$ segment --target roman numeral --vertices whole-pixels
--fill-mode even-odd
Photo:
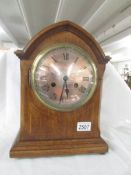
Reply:
[[[77,60],[78,62],[79,57],[77,57],[74,62],[76,65]]]
[[[83,77],[83,81],[89,81],[89,77]]]
[[[64,60],[67,60],[65,61],[69,60],[69,53],[65,52],[67,53],[63,53]]]
[[[88,66],[84,66],[83,69],[86,69],[87,67]]]
[[[51,56],[51,57],[55,63],[57,62],[55,58],[53,57],[55,56]]]
[[[86,92],[86,88],[82,85],[79,89],[79,90],[81,93],[85,93]]]

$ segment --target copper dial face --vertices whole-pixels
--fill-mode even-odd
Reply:
[[[88,53],[76,46],[69,44],[60,44],[53,47],[39,54],[36,58],[33,64],[31,71],[31,81],[33,90],[40,101],[45,105],[53,109],[64,111],[70,111],[75,109],[79,107],[89,100],[93,94],[96,86],[97,75],[96,68],[90,57]]]

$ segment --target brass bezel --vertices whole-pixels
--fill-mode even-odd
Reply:
[[[67,111],[72,111],[80,107],[86,103],[88,101],[89,101],[92,96],[93,95],[96,88],[98,76],[97,75],[97,69],[93,60],[92,60],[90,55],[83,49],[78,46],[75,45],[70,43],[61,43],[53,45],[50,47],[45,49],[41,52],[38,55],[35,59],[31,67],[31,71],[29,76],[31,84],[32,89],[37,98],[41,101],[41,103],[48,107],[49,108],[54,110],[66,112]],[[38,64],[42,57],[44,59],[43,57],[51,51],[58,48],[71,48],[78,51],[84,58],[92,66],[94,74],[94,87],[93,85],[89,94],[83,101],[79,101],[79,103],[76,103],[72,108],[72,105],[68,105],[68,107],[60,107],[59,104],[55,106],[55,107],[49,104],[40,97],[40,94],[38,94],[37,89],[35,83],[34,75],[35,73],[36,68]]]

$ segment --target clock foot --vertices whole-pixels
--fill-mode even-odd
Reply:
[[[102,154],[106,153],[108,151],[108,147],[104,140],[101,138],[93,138],[89,139],[84,139],[62,140],[58,140],[32,141],[17,141],[10,151],[10,156],[11,158],[15,158],[20,157],[18,158],[27,157],[31,157],[50,156],[68,155],[79,154],[98,153]]]

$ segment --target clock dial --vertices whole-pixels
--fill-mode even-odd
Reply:
[[[95,90],[97,77],[96,68],[90,57],[88,53],[78,47],[71,44],[60,44],[49,49],[37,56],[32,67],[31,74],[31,81],[33,89],[35,93],[41,102],[50,107],[57,110],[66,111],[70,111],[75,109],[79,107],[89,100]]]

